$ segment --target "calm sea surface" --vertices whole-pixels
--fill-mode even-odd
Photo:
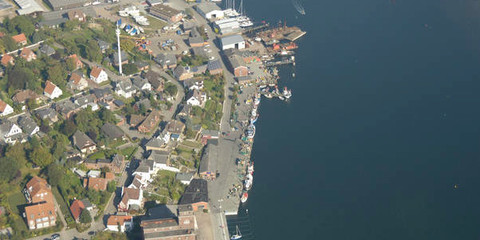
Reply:
[[[421,1],[401,0],[303,0],[307,14],[300,17],[289,0],[244,0],[246,12],[257,21],[265,20],[274,23],[285,19],[289,25],[298,25],[309,33],[299,41],[300,47],[297,53],[297,67],[281,67],[281,86],[286,85],[293,90],[293,99],[287,104],[276,100],[262,99],[260,114],[252,157],[255,162],[255,179],[247,207],[256,239],[327,239],[331,240],[390,239],[480,239],[480,1],[466,0],[425,0]],[[296,72],[296,79],[291,77],[292,70]]]

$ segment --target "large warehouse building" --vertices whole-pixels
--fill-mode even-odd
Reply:
[[[86,2],[86,0],[46,0],[46,1],[50,6],[53,10],[61,10],[79,7],[84,6]]]

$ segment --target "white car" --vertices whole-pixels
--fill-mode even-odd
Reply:
[[[211,60],[215,60],[215,57],[212,56],[208,59]]]

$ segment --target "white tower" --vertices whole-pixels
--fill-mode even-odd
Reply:
[[[119,71],[120,75],[123,75],[122,66],[122,60],[120,44],[120,28],[119,30],[118,25],[117,23],[116,33],[117,37],[117,41],[118,55]]]

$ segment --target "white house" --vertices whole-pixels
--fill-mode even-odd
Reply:
[[[136,88],[135,88],[130,80],[124,80],[126,81],[121,81],[116,84],[115,91],[116,94],[125,98],[131,98],[136,92]]]
[[[151,177],[155,172],[153,164],[153,161],[145,161],[145,160],[141,162],[135,171],[132,175],[135,176],[140,176],[142,181],[146,181],[150,182],[151,181]]]
[[[195,106],[203,106],[207,99],[206,93],[205,92],[201,92],[195,89],[192,91],[191,91],[187,94],[186,101],[188,105]]]
[[[149,83],[147,79],[138,78],[134,78],[136,79],[133,79],[133,85],[139,89],[141,91],[151,91],[152,89],[152,85]]]
[[[7,143],[9,143],[11,144],[16,142],[16,139],[13,137],[17,136],[22,133],[22,131],[20,127],[14,123],[9,121],[6,121],[1,124],[0,125],[0,139],[1,139]]]
[[[63,93],[63,91],[58,87],[56,85],[49,81],[47,81],[44,90],[44,95],[49,98],[52,99],[54,99],[60,97]]]
[[[212,2],[203,2],[199,4],[196,7],[197,12],[205,18],[210,20],[211,19],[219,19],[224,17],[224,11],[216,4]]]
[[[0,116],[6,116],[14,112],[13,108],[8,104],[5,102],[1,100],[0,101]]]
[[[94,67],[91,71],[90,73],[90,77],[95,83],[99,84],[103,82],[108,80],[108,75],[104,69],[98,67]]]
[[[229,36],[221,38],[221,42],[222,50],[231,49],[244,49],[245,47],[245,42],[244,38],[240,35],[232,35],[230,36]]]
[[[122,211],[125,212],[129,210],[130,209],[141,209],[143,206],[143,190],[141,189],[128,188],[122,187],[122,198],[119,204],[118,205],[118,211]]]
[[[107,229],[111,231],[122,232],[129,231],[132,229],[133,225],[133,218],[134,217],[130,216],[110,215],[107,221]]]

